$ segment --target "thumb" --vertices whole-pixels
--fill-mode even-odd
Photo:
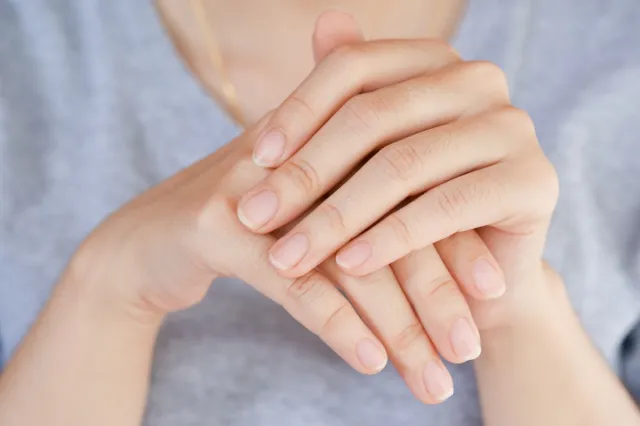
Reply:
[[[330,53],[339,46],[347,44],[356,43],[364,41],[364,37],[357,23],[353,17],[343,12],[330,10],[321,14],[317,20],[312,40],[314,57],[316,64],[326,57]]]

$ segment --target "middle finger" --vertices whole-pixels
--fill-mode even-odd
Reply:
[[[478,67],[469,62],[460,65],[447,67],[441,71],[351,98],[296,154],[277,169],[265,180],[254,187],[239,202],[238,217],[249,229],[262,233],[270,232],[297,217],[314,202],[336,185],[367,155],[393,142],[411,135],[481,111],[506,102],[505,90],[496,90],[498,83],[478,85],[468,83]]]
[[[407,198],[477,169],[486,167],[501,161],[508,155],[512,135],[496,130],[494,117],[486,114],[459,121],[418,134],[389,146],[378,153],[284,237],[273,246],[270,253],[272,263],[287,276],[296,276],[308,272],[354,237],[362,232]],[[340,256],[341,265],[350,270],[359,259],[349,259],[349,264]],[[371,253],[361,253],[362,257],[368,258]]]

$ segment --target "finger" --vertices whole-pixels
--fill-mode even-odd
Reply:
[[[346,182],[272,247],[271,256],[274,265],[288,276],[297,276],[308,272],[354,237],[365,230],[408,197],[422,192],[456,177],[504,160],[513,149],[513,136],[504,130],[483,114],[469,119],[457,121],[431,130],[419,133],[382,149]],[[361,261],[360,257],[367,254],[360,251],[358,257],[350,258],[342,254],[337,261],[350,272]]]
[[[316,22],[312,42],[315,62],[318,63],[321,61],[339,46],[356,43],[364,41],[364,37],[360,31],[358,24],[353,17],[345,13],[333,10],[329,10],[321,14]]]
[[[440,359],[430,340],[390,268],[384,268],[365,277],[353,277],[339,270],[334,261],[323,263],[323,270],[340,285],[360,315],[381,340],[385,346],[392,362],[416,397],[426,403],[438,403],[448,398],[453,392],[453,383],[450,375]]]
[[[384,40],[344,46],[335,50],[324,59],[301,85],[280,105],[266,129],[256,144],[254,152],[254,162],[264,167],[274,167],[279,165],[303,144],[350,98],[359,93],[369,91],[408,79],[432,70],[438,69],[458,59],[457,54],[440,42],[419,40],[407,41],[394,41]]]
[[[247,230],[242,229],[238,234],[232,229],[234,244],[225,246],[225,255],[229,264],[243,262],[234,266],[238,278],[250,284],[260,292],[280,305],[306,328],[317,335],[343,359],[356,370],[365,374],[375,374],[383,369],[387,361],[387,356],[383,346],[376,336],[364,323],[351,305],[328,278],[316,271],[310,273],[296,279],[289,279],[281,276],[270,266],[266,253],[273,241],[272,237],[251,235]]]
[[[440,354],[450,362],[461,363],[477,358],[480,354],[481,350],[479,333],[473,319],[465,298],[458,285],[447,269],[434,246],[427,247],[412,253],[397,261],[392,266],[394,272],[432,341]]]
[[[388,144],[414,134],[490,108],[505,105],[508,101],[505,90],[495,88],[503,83],[476,85],[471,77],[477,72],[475,65],[466,64],[444,69],[440,71],[352,98],[294,156],[277,169],[264,181],[254,187],[241,199],[239,216],[250,229],[263,233],[271,231],[295,218],[315,201],[335,186],[369,154],[387,145],[378,156],[381,161],[389,159],[385,155],[395,155],[394,161],[406,161],[399,166],[406,166],[412,152],[406,152],[423,139],[412,138],[411,142],[396,148]],[[414,189],[407,187],[409,183],[417,184],[416,178],[411,182],[404,181],[394,174],[394,180],[387,189],[399,197]],[[426,146],[418,149],[432,155],[440,154],[437,148],[446,148],[447,139],[438,146]],[[264,209],[258,201],[271,198],[271,209]],[[376,169],[372,171],[378,180],[388,178]],[[465,162],[476,161],[476,157],[468,157]],[[388,168],[396,164],[376,164]],[[439,132],[443,139],[448,137],[448,133]],[[475,151],[482,153],[482,148],[475,145]]]
[[[471,230],[457,233],[436,243],[435,247],[444,264],[454,279],[461,287],[467,296],[480,300],[496,299],[502,296],[506,290],[506,285],[504,275],[496,260],[482,239],[475,231]]]
[[[442,240],[458,232],[489,226],[512,235],[533,235],[546,225],[546,218],[553,210],[557,195],[557,183],[550,164],[546,160],[533,157],[527,162],[505,162],[461,176],[426,192],[411,203],[388,216],[375,226],[351,242],[337,254],[343,268],[356,275],[368,274],[400,258],[413,251]]]

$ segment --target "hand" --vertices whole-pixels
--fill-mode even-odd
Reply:
[[[220,150],[141,195],[113,214],[88,237],[71,261],[66,274],[103,305],[107,305],[139,322],[158,324],[167,313],[187,308],[199,302],[204,296],[215,278],[221,276],[238,277],[281,305],[298,321],[325,341],[334,351],[359,372],[370,374],[379,372],[387,362],[387,347],[393,361],[415,395],[425,403],[438,403],[452,393],[452,380],[425,331],[399,287],[391,269],[387,267],[365,277],[354,277],[340,271],[332,258],[320,266],[321,272],[313,271],[296,279],[282,277],[268,262],[268,250],[276,240],[273,235],[257,235],[247,230],[236,218],[237,201],[249,188],[265,178],[270,172],[252,164],[251,150],[266,120]],[[466,354],[456,355],[444,335],[445,352],[453,361],[463,361]],[[352,300],[351,305],[337,288],[336,284],[347,291]]]
[[[250,284],[263,294],[280,304],[299,322],[318,335],[356,370],[368,374],[379,372],[387,361],[383,345],[362,321],[353,308],[327,277],[315,271],[295,279],[285,278],[277,274],[268,261],[266,253],[276,238],[252,234],[240,224],[235,215],[237,200],[250,187],[266,177],[268,173],[251,162],[251,148],[263,122],[215,153],[144,193],[113,214],[90,235],[71,260],[68,272],[75,282],[81,282],[90,291],[100,295],[99,300],[115,306],[138,321],[160,320],[167,313],[187,308],[199,302],[205,295],[214,279],[221,276],[236,277]]]
[[[268,178],[251,189],[240,201],[239,218],[252,230],[263,233],[273,231],[304,211],[357,169],[355,173],[271,248],[270,259],[284,276],[293,277],[309,271],[342,247],[336,258],[342,269],[352,275],[365,276],[412,253],[418,254],[435,243],[436,250],[428,249],[438,272],[448,270],[469,296],[480,300],[501,293],[501,268],[509,285],[542,281],[541,257],[548,223],[557,198],[557,180],[554,170],[541,151],[529,115],[511,106],[504,74],[493,63],[461,61],[448,46],[430,41],[379,41],[346,46],[329,55],[308,78],[275,112],[255,148],[254,158],[261,166],[278,167]],[[515,311],[515,304],[502,301],[478,303],[470,299],[476,323],[483,329],[499,326]],[[433,280],[434,270],[423,272],[413,291],[422,296],[432,295],[433,283],[445,283],[445,288],[454,288],[452,279]],[[417,301],[410,288],[408,293],[419,314],[425,297]],[[447,306],[460,298],[458,294],[439,300]],[[513,286],[507,299],[520,301]],[[395,268],[408,262],[403,259]]]
[[[500,271],[485,245],[474,231],[458,235],[457,263],[450,265],[448,270],[433,246],[426,247],[407,256],[390,267],[386,267],[358,279],[340,272],[331,258],[319,268],[334,278],[357,307],[362,317],[371,325],[387,348],[392,360],[415,394],[425,402],[439,401],[450,395],[452,388],[451,379],[435,353],[434,346],[443,357],[452,362],[463,362],[478,356],[480,352],[479,336],[463,294],[451,274],[466,278],[457,280],[470,288],[470,293],[481,299],[496,298],[505,290]],[[314,39],[314,51],[316,58],[321,59],[338,45],[361,40],[361,36],[351,19],[340,14],[328,13],[319,19]],[[492,270],[494,277],[485,281],[488,285],[478,287],[469,274],[471,267],[479,259]],[[421,68],[437,67],[442,65],[432,60],[423,60],[414,66],[416,74]],[[445,58],[456,58],[446,47],[438,52]],[[255,213],[262,214],[269,206],[269,200],[263,200],[267,205],[258,206]],[[406,59],[415,58],[415,48],[405,49]],[[394,62],[396,68],[404,69],[407,60]],[[397,70],[390,67],[387,71],[390,79]],[[291,223],[286,223],[278,232],[291,228]],[[441,58],[440,63],[447,62]]]

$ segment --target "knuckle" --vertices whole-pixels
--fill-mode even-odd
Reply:
[[[447,62],[457,62],[461,60],[461,55],[450,43],[443,39],[429,39],[424,41],[424,42],[429,53],[434,54],[432,53],[436,52],[443,55],[447,60]]]
[[[243,228],[236,216],[236,203],[230,198],[220,194],[216,194],[203,203],[188,208],[188,213],[180,215],[181,225],[184,231],[180,243],[190,254],[196,264],[216,265],[219,270],[226,269],[219,264],[224,263],[230,258],[224,252],[220,251],[218,244],[212,244],[213,241],[228,238]]]
[[[534,176],[539,184],[542,194],[543,199],[549,201],[546,203],[541,203],[545,205],[547,211],[553,211],[559,198],[560,188],[559,176],[553,164],[545,157],[542,160],[536,169],[536,172]]]
[[[287,119],[286,121],[290,122],[294,120],[303,120],[303,122],[317,122],[318,114],[307,100],[295,93],[287,98],[287,106],[283,108],[281,114],[286,115]]]
[[[290,282],[285,291],[287,297],[296,303],[303,306],[310,306],[325,295],[328,290],[328,285],[317,272],[313,272],[295,279]]]
[[[194,234],[207,238],[211,237],[217,234],[221,228],[221,223],[228,223],[231,218],[235,218],[235,206],[231,199],[225,196],[219,194],[215,194],[207,200],[207,202],[197,206],[192,209],[193,212],[189,220],[190,226],[193,230]]]
[[[378,271],[362,276],[358,277],[351,282],[360,287],[370,287],[374,289],[373,291],[378,288],[383,288],[389,284],[389,276],[383,273],[379,273],[382,271]]]
[[[337,282],[347,295],[352,295],[359,294],[358,291],[379,291],[382,289],[388,288],[390,284],[396,287],[397,283],[394,277],[390,277],[389,273],[393,273],[388,267],[384,268],[362,276],[349,276],[345,278],[346,275],[340,275],[335,278]]]
[[[520,108],[512,106],[505,106],[498,112],[503,120],[510,125],[515,127],[520,134],[530,137],[535,137],[536,133],[534,121],[528,112]]]
[[[452,297],[460,296],[458,285],[450,275],[442,275],[435,277],[422,288],[419,297],[424,300],[446,300]]]
[[[229,169],[225,176],[225,181],[238,182],[242,182],[246,180],[248,176],[256,175],[255,165],[252,160],[250,155],[244,155],[236,161]]]
[[[328,59],[334,66],[346,73],[359,73],[362,68],[363,51],[355,44],[346,44],[338,47],[329,54]]]
[[[408,352],[415,344],[426,337],[426,333],[422,324],[416,321],[406,326],[395,336],[391,340],[390,344],[391,348],[396,355],[401,355]]]
[[[319,177],[313,165],[307,161],[300,158],[295,158],[295,157],[281,165],[281,171],[286,178],[286,180],[291,182],[302,192],[309,195],[316,194],[319,190],[321,186]]]
[[[440,212],[444,214],[449,220],[454,221],[458,218],[460,212],[469,202],[467,195],[463,191],[458,188],[450,189],[443,189],[438,187],[433,190],[435,198],[436,204]]]
[[[406,248],[410,250],[410,251],[414,249],[414,244],[411,230],[409,226],[402,217],[401,217],[396,213],[389,215],[387,219],[387,224],[391,229],[394,235],[398,237],[400,241],[404,244]]]
[[[344,215],[340,209],[334,205],[326,201],[318,207],[318,212],[326,221],[331,229],[340,233],[344,233],[347,229],[345,221]]]
[[[372,92],[367,94],[355,96],[345,103],[340,112],[340,118],[346,127],[357,134],[368,134],[381,123],[381,115],[384,110],[383,99],[377,94]]]
[[[374,157],[379,164],[381,171],[387,175],[391,180],[403,183],[408,183],[412,182],[422,169],[423,161],[420,154],[411,143],[403,142],[389,145],[380,150]]]
[[[464,63],[463,67],[469,74],[473,80],[479,82],[484,86],[488,86],[495,90],[499,90],[504,93],[509,93],[509,88],[508,79],[505,72],[495,63],[488,61],[470,61]]]
[[[353,312],[349,303],[343,298],[341,302],[327,318],[322,321],[315,332],[315,334],[322,338],[329,340],[329,336],[333,335],[333,331],[342,328],[342,326],[348,319],[348,318]]]

